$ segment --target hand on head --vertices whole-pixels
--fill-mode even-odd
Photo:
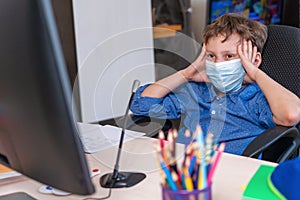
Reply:
[[[243,39],[239,45],[238,46],[238,53],[241,60],[243,66],[246,72],[244,79],[245,82],[250,83],[255,82],[256,78],[256,73],[261,69],[258,69],[258,68],[261,63],[261,53],[257,51],[257,47],[252,45],[252,43],[250,40],[248,41],[244,39]]]
[[[205,70],[206,52],[206,47],[204,43],[200,54],[196,59],[190,66],[183,70],[183,73],[185,77],[186,78],[190,81],[201,82],[209,82],[209,79],[207,75]]]

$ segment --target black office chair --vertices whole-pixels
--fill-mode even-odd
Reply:
[[[300,97],[300,29],[295,27],[280,25],[270,25],[268,28],[268,38],[263,50],[262,55],[263,61],[260,68],[272,78],[285,87]],[[277,126],[266,131],[253,140],[241,155],[249,157],[258,158],[261,154],[263,160],[266,160],[279,163],[292,158],[299,156],[300,137],[299,132],[300,123],[294,127],[289,127]]]

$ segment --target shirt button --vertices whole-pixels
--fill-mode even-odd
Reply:
[[[216,114],[216,111],[215,110],[212,110],[211,114],[214,114],[212,115]]]

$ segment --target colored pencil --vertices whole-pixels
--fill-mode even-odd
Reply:
[[[212,184],[212,178],[218,164],[221,155],[225,147],[225,143],[221,143],[218,148],[214,148],[213,139],[213,133],[208,133],[205,137],[199,124],[193,134],[193,138],[191,141],[191,134],[189,130],[185,130],[185,148],[184,157],[181,168],[177,168],[176,155],[176,140],[178,133],[176,129],[170,129],[166,137],[162,131],[159,132],[159,140],[154,144],[157,154],[158,162],[160,170],[161,184],[165,187],[174,191],[179,190],[184,190],[191,191],[195,189],[201,190]],[[165,136],[167,140],[165,141]]]
[[[212,163],[208,174],[207,183],[210,185],[212,183],[212,179],[216,168],[220,159],[220,157],[225,148],[225,144],[223,141],[220,145],[218,150],[216,154],[214,155]]]
[[[159,132],[159,138],[160,146],[163,151],[164,148],[164,141],[165,137],[163,132],[161,129]]]
[[[188,171],[187,167],[184,167],[182,171],[183,171],[184,177],[184,181],[186,188],[188,191],[192,191],[194,189],[192,179]]]
[[[205,156],[205,145],[203,133],[201,127],[199,125],[196,127],[197,137],[197,141],[199,144],[199,155],[201,160],[201,164],[200,166],[199,173],[202,174],[197,176],[201,177],[198,179],[198,189],[202,189],[207,187],[207,172]]]
[[[161,168],[162,168],[166,176],[167,182],[172,190],[174,191],[178,190],[178,188],[176,184],[172,178],[171,172],[170,172],[165,163],[162,159],[160,163],[161,164]]]
[[[213,135],[210,131],[206,136],[205,145],[205,154],[206,162],[209,163],[211,162],[211,160],[213,152]]]

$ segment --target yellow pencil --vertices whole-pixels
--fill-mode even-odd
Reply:
[[[185,180],[184,178],[184,180],[186,188],[188,191],[192,191],[194,189],[192,179],[190,175],[186,166],[184,166],[182,170],[183,170]]]

